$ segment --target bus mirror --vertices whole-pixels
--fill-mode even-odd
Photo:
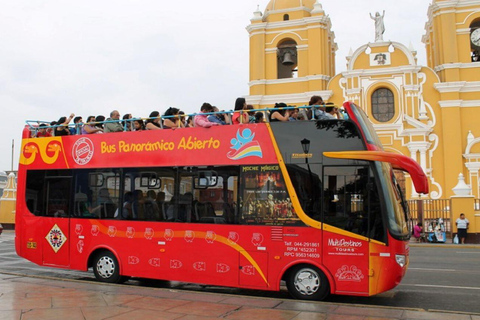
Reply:
[[[209,187],[212,187],[217,185],[218,177],[217,173],[214,171],[200,171],[202,172],[198,172],[197,178],[196,176],[194,180],[194,185],[195,189],[205,189]]]

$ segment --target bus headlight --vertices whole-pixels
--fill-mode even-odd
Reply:
[[[406,256],[404,255],[398,255],[398,254],[395,256],[396,258],[397,265],[398,263],[402,268],[405,267],[406,263]]]

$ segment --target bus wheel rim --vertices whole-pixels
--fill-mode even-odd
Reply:
[[[314,294],[318,291],[321,286],[321,282],[320,275],[314,270],[308,268],[306,269],[302,269],[297,272],[295,276],[294,283],[296,290],[303,295],[309,296]]]
[[[102,256],[99,260],[96,267],[99,275],[103,277],[104,278],[110,278],[115,272],[115,263],[112,258],[111,258],[107,256]]]

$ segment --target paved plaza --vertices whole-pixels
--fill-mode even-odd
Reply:
[[[480,315],[432,312],[412,309],[373,307],[317,302],[311,302],[266,298],[227,295],[214,293],[202,293],[159,288],[133,287],[67,280],[59,280],[42,277],[22,277],[12,274],[0,273],[0,320],[59,319],[79,320],[122,319],[178,319],[187,320],[227,319],[231,320],[248,319],[262,320],[273,319],[312,320],[316,319],[339,320],[424,319],[447,320],[480,320]]]

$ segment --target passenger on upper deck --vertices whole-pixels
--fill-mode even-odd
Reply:
[[[99,133],[103,133],[103,129],[99,128],[98,128],[94,126],[95,116],[89,116],[87,119],[87,121],[83,126],[81,130],[81,134],[88,134]]]
[[[255,123],[264,123],[264,113],[262,112],[256,112],[255,115]]]
[[[248,122],[251,123],[255,123],[255,115],[254,106],[249,104],[250,105],[247,105],[245,109],[251,111],[248,111]]]
[[[195,116],[194,121],[195,126],[208,128],[212,126],[217,126],[221,124],[209,121],[207,115],[203,115],[206,113],[210,113],[214,110],[212,106],[208,103],[204,103],[201,107],[200,114],[199,114]]]
[[[212,114],[207,117],[208,121],[217,123],[223,125],[227,124],[226,123],[225,118],[225,114]],[[217,107],[213,106],[213,112],[219,112],[219,110]]]
[[[325,109],[327,119],[342,119],[342,117],[339,112],[338,109],[339,108],[332,103],[330,102],[326,104],[326,111]]]
[[[157,130],[161,129],[160,122],[160,113],[157,111],[152,111],[150,115],[148,120],[147,118],[145,128],[147,130]]]
[[[295,109],[291,109],[290,112],[289,122],[290,121],[295,121],[299,120],[298,117],[299,113],[299,109],[295,107]],[[293,106],[288,106],[291,107]]]
[[[105,121],[105,116],[101,115],[98,115],[95,119],[95,124],[96,128],[98,128],[102,129],[102,134],[104,131],[104,126],[103,122]],[[97,132],[100,133],[100,132],[101,131]]]
[[[321,120],[323,119],[327,119],[327,117],[325,113],[325,104],[322,98],[322,97],[314,95],[315,96],[312,96],[309,102],[309,106],[312,106],[312,109],[307,112],[308,119],[312,119],[312,112],[315,119]],[[317,106],[319,107],[314,107]]]
[[[83,118],[80,116],[78,116],[74,118],[73,121],[75,125],[74,127],[70,127],[69,130],[70,130],[70,134],[73,135],[79,134],[81,133],[81,129],[83,125]]]
[[[274,110],[274,111],[270,113],[270,122],[284,121],[288,121],[290,116],[290,112],[289,110],[281,109],[283,108],[287,108],[287,105],[284,103],[276,103],[275,106],[275,108],[280,108],[279,110]]]
[[[106,133],[115,132],[119,132],[123,131],[123,127],[121,123],[119,122],[120,118],[120,114],[117,110],[113,110],[110,114],[110,118],[107,119],[107,121],[116,121],[114,122],[109,122],[105,123],[105,127],[104,132]]]
[[[122,127],[126,128],[125,132],[126,131],[132,131],[132,121],[126,121],[133,118],[132,114],[128,113],[129,114],[126,114],[121,118],[125,121],[122,121]]]
[[[43,123],[39,125],[36,133],[36,137],[40,138],[41,137],[51,137],[52,135],[47,131],[48,125]]]
[[[186,121],[185,127],[194,127],[194,116],[189,116]]]
[[[171,107],[165,111],[164,116],[170,118],[165,118],[163,121],[163,125],[164,129],[168,129],[183,128],[184,126],[183,122],[180,121],[179,112],[181,111],[177,108]]]
[[[145,126],[143,120],[141,119],[135,119],[133,122],[133,127],[134,131],[141,131],[145,130]]]
[[[73,113],[72,113],[69,118],[63,117],[62,117],[57,121],[57,125],[59,125],[59,127],[56,127],[54,131],[54,135],[57,136],[62,136],[69,135],[70,133],[68,126],[69,122],[73,119],[74,115]]]
[[[244,112],[241,110],[245,110],[247,106],[245,98],[236,98],[234,113],[232,117],[232,124],[248,123],[249,122],[248,113]]]

